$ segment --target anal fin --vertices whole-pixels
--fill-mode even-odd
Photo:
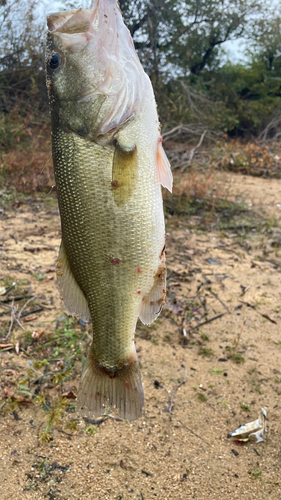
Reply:
[[[139,317],[143,324],[151,325],[160,313],[165,302],[166,290],[166,273],[165,256],[163,250],[163,254],[157,272],[154,277],[154,283],[152,288],[148,294],[144,296],[142,302]]]
[[[57,277],[58,287],[66,309],[70,314],[77,316],[86,322],[91,322],[91,316],[86,297],[78,284],[71,270],[67,256],[62,241],[61,243],[57,265]]]

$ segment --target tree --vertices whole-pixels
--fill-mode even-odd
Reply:
[[[121,0],[120,4],[127,24],[133,37],[141,59],[147,71],[157,80],[160,74],[167,76],[171,74],[185,76],[191,73],[197,75],[206,68],[212,68],[220,59],[220,48],[224,42],[236,39],[247,35],[253,21],[257,15],[262,13],[265,8],[264,4],[259,0],[150,0],[145,0],[134,3],[127,0]]]
[[[249,53],[251,60],[260,61],[264,63],[269,71],[277,76],[281,77],[281,12],[277,10],[269,16],[258,20],[255,24],[252,35],[250,39],[250,48]]]

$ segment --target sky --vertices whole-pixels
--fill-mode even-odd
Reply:
[[[228,59],[234,63],[238,63],[238,62],[247,60],[246,53],[246,40],[242,37],[236,40],[231,40],[226,42],[222,45],[224,50],[227,52]]]

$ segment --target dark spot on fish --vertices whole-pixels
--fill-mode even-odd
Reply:
[[[118,265],[120,263],[120,259],[116,258],[112,258],[114,259],[111,259],[111,263],[114,265]]]
[[[142,270],[141,267],[137,267],[136,272],[140,274],[141,272],[142,274]]]
[[[141,294],[141,290],[138,290],[137,293],[139,296]]]
[[[113,180],[111,183],[112,188],[113,188],[117,189],[115,188],[119,187],[119,183],[118,180]]]
[[[162,258],[165,252],[165,243],[164,246],[162,250],[160,256],[160,260]]]

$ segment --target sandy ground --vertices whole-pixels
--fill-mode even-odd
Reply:
[[[199,230],[197,217],[168,219],[167,232],[168,295],[166,305],[160,318],[152,328],[138,328],[137,342],[145,394],[145,409],[142,418],[132,423],[108,419],[96,427],[92,436],[84,430],[90,425],[79,419],[77,429],[72,432],[62,425],[54,426],[52,440],[44,444],[37,439],[46,419],[45,413],[33,403],[19,405],[15,412],[2,413],[0,423],[0,500],[41,499],[85,500],[108,499],[211,499],[281,499],[280,467],[281,457],[280,416],[281,396],[281,288],[280,277],[281,259],[278,253],[281,242],[280,219],[281,181],[222,174],[220,187],[242,197],[254,210],[264,210],[264,221],[246,233],[244,226],[234,231],[231,227],[206,231]],[[43,307],[42,311],[25,317],[31,321],[22,323],[26,331],[43,331],[51,338],[57,321],[63,314],[63,308],[56,289],[54,268],[60,239],[59,215],[56,206],[44,207],[42,203],[29,202],[4,211],[0,220],[1,250],[0,279],[16,281],[27,296],[36,296],[36,304]],[[0,349],[1,392],[5,403],[5,395],[15,387],[15,381],[25,374],[36,354],[22,350],[19,340],[22,331],[16,323],[11,338],[15,348]],[[268,429],[265,442],[234,442],[226,436],[239,426],[257,418],[262,407],[268,411]],[[72,379],[64,382],[63,391],[78,391],[80,364]],[[186,369],[186,381],[174,392],[173,407],[169,413],[170,396],[162,385],[172,393],[184,378]],[[10,320],[8,314],[0,316],[1,331],[5,331]],[[192,328],[220,314],[219,318],[198,328]],[[63,416],[63,424],[76,413]]]

